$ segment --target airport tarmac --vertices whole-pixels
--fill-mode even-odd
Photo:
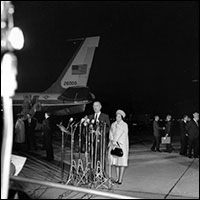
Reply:
[[[124,195],[135,198],[154,199],[199,199],[199,159],[189,159],[188,157],[180,156],[179,153],[180,145],[178,139],[172,144],[175,150],[171,153],[161,152],[162,153],[150,151],[151,143],[151,137],[145,140],[132,137],[130,142],[129,163],[124,175],[123,183],[120,185],[116,184],[112,185],[111,189],[106,188],[107,184],[105,182],[105,187],[96,190],[116,194]],[[37,140],[39,149],[28,153],[22,152],[12,152],[19,155],[24,156],[27,158],[26,162],[22,170],[18,176],[42,181],[49,181],[55,183],[59,183],[61,180],[61,138],[57,136],[53,143],[55,160],[50,162],[45,160],[46,152],[42,149],[41,138],[38,134]],[[74,191],[60,189],[53,187],[28,183],[20,183],[21,188],[32,198],[37,199],[89,199],[107,198],[97,195],[90,195],[85,193]],[[66,185],[70,167],[70,143],[68,143],[65,148],[64,163],[64,174],[63,179]],[[112,177],[115,178],[115,171],[113,166],[112,169]],[[165,150],[165,145],[161,146],[161,150]],[[78,153],[76,155],[78,158]]]

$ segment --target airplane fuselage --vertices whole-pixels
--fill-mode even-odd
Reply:
[[[90,102],[87,100],[80,100],[82,101],[70,100],[70,101],[58,99],[58,97],[61,95],[58,93],[17,93],[13,98],[13,106],[16,107],[21,107],[21,108],[27,103],[31,104],[33,106],[36,102],[39,107],[37,111],[47,112],[51,112],[56,115],[65,115],[70,113],[70,109],[77,107],[81,108],[84,104],[88,104]]]
[[[58,93],[24,93],[17,93],[13,98],[13,106],[22,106],[25,100],[27,100],[36,101],[40,103],[42,107],[51,106],[63,106],[63,104],[72,105],[79,105],[85,103],[87,103],[87,100],[83,102],[82,100],[81,103],[78,101],[71,101],[61,100],[57,98],[61,95]]]

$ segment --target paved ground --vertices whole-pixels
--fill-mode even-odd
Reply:
[[[151,143],[151,136],[145,137],[140,137],[131,137],[130,146],[129,165],[126,169],[122,185],[114,185],[111,190],[103,189],[98,189],[107,192],[130,196],[139,198],[158,199],[199,199],[199,159],[191,159],[179,155],[180,146],[178,140],[175,141],[173,145],[176,150],[171,153],[162,152],[160,153],[150,151]],[[61,179],[61,138],[56,135],[54,142],[54,148],[55,160],[51,162],[45,161],[45,151],[40,148],[36,151],[33,151],[29,153],[19,152],[17,153],[27,157],[27,160],[19,176],[45,181],[55,182],[58,183]],[[46,186],[27,183],[20,184],[23,189],[31,198],[40,199],[56,199],[58,198],[63,199],[92,198],[94,199],[102,197],[98,196],[85,194]],[[67,181],[70,164],[70,146],[69,143],[65,149],[65,156],[64,164],[65,162],[64,180]],[[41,147],[41,138],[38,134],[38,146]],[[113,167],[112,174],[113,178],[115,178],[115,171]],[[163,145],[160,149],[164,149]]]

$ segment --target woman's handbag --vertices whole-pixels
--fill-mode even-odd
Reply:
[[[112,149],[110,153],[112,154],[110,155],[121,157],[123,156],[123,152],[122,148],[118,147],[114,147],[116,148]],[[118,146],[119,146],[119,145],[117,142]]]

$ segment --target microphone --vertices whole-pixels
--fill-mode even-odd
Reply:
[[[68,133],[70,132],[66,129],[68,128],[65,128],[62,124],[62,123],[56,125],[60,128],[60,130],[63,132]]]
[[[70,124],[74,119],[71,117],[69,120],[67,127],[68,130]]]
[[[81,125],[85,120],[85,118],[82,118],[80,122]]]
[[[90,125],[89,123],[89,128],[92,129],[93,129],[94,123],[95,125],[95,121],[96,120],[92,119]]]
[[[71,117],[69,120],[69,122],[72,122],[74,119]]]
[[[71,123],[70,127],[74,126],[75,124],[75,122]]]
[[[83,118],[73,126],[77,126],[78,124],[81,125],[85,120],[85,118]]]
[[[90,123],[90,119],[88,118],[84,120],[84,124],[82,125],[86,126]]]
[[[57,125],[60,129],[62,132],[68,133],[69,126],[70,124],[73,120],[73,118],[70,118],[66,129],[62,124],[62,120],[59,125],[58,123]]]

